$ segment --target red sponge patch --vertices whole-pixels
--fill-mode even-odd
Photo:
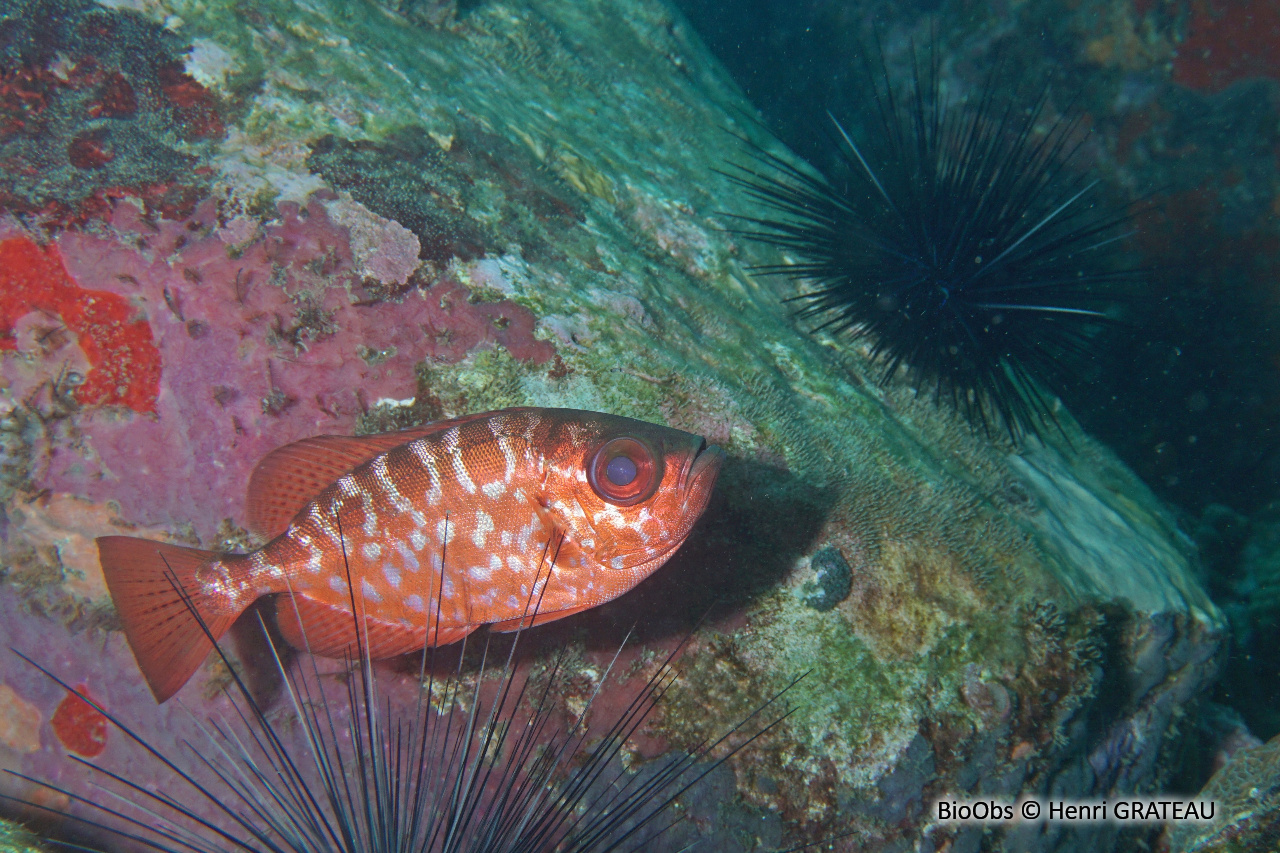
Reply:
[[[52,716],[51,725],[58,738],[69,751],[86,758],[98,757],[105,749],[108,731],[108,722],[105,716],[78,695],[69,692],[60,703]],[[76,689],[79,693],[97,703],[97,699],[91,696],[85,684],[79,684]]]
[[[151,328],[122,295],[82,289],[69,275],[55,245],[41,246],[24,237],[0,241],[0,290],[5,296],[0,302],[0,351],[17,349],[13,333],[16,322],[30,312],[38,311],[59,316],[69,331],[75,334],[91,368],[83,385],[76,389],[76,400],[84,405],[122,405],[139,412],[154,412],[161,372],[160,353],[153,341]]]

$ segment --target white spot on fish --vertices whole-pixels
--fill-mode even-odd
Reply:
[[[422,598],[419,595],[413,594],[403,598],[403,604],[410,609],[415,611],[422,612],[424,609],[424,603]]]
[[[623,569],[625,565],[625,561],[623,557],[619,556],[620,557],[614,557],[611,562],[612,569],[618,570]]]
[[[456,524],[445,518],[441,518],[437,523],[436,530],[436,540],[444,544],[451,542],[456,531]]]
[[[536,513],[531,515],[529,524],[519,529],[517,537],[517,545],[521,551],[525,551],[529,550],[531,538],[540,521]]]
[[[343,579],[337,575],[330,576],[329,585],[334,592],[345,593],[347,589],[347,585]]]
[[[514,478],[516,463],[516,456],[511,446],[511,442],[509,438],[504,437],[499,439],[498,444],[504,458],[505,463],[504,482],[510,483]]]
[[[489,499],[494,500],[503,495],[506,490],[505,484],[498,481],[485,484],[481,489]]]
[[[401,542],[397,542],[396,547],[401,557],[405,570],[412,572],[416,572],[420,570],[420,565],[415,553],[407,547]],[[423,546],[425,546],[425,537],[420,533],[416,531],[411,535],[411,540],[416,537],[422,541]]]
[[[475,525],[472,535],[472,540],[477,547],[481,548],[485,547],[485,543],[488,533],[492,532],[495,528],[492,518],[483,510],[477,510],[476,514]]]
[[[430,486],[425,493],[424,497],[428,505],[437,505],[443,497],[439,483],[441,479],[435,463],[435,459],[426,441],[421,439],[411,443],[410,448],[415,456],[427,471],[430,481]]]
[[[398,589],[401,583],[401,576],[396,567],[389,563],[383,565],[383,574],[390,586],[394,589]]]
[[[382,597],[373,585],[369,582],[367,578],[362,578],[361,583],[361,591],[365,601],[373,603],[381,603]]]
[[[381,554],[381,544],[374,542],[364,544],[361,549],[364,556],[367,560],[373,561],[378,559]]]
[[[616,507],[608,506],[603,509],[595,513],[592,519],[593,524],[598,525],[605,521],[612,526],[619,527],[627,525],[625,519]]]
[[[391,481],[387,452],[385,451],[372,458],[370,466],[380,483],[390,488],[395,489],[394,485]]]
[[[426,537],[421,530],[414,529],[409,535],[409,540],[414,551],[420,552],[425,549],[427,542]]]
[[[477,490],[476,485],[470,475],[460,452],[454,450],[453,457],[453,468],[457,482],[470,494],[475,494]]]
[[[491,576],[491,572],[489,568],[482,566],[473,566],[468,571],[468,575],[475,580],[485,582],[489,580]]]

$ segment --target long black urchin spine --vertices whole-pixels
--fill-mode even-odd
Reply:
[[[519,674],[522,629],[513,633],[508,652],[491,663],[492,634],[485,637],[473,685],[464,673],[465,645],[453,672],[437,676],[433,650],[423,650],[416,701],[397,708],[379,690],[354,584],[347,578],[357,650],[345,669],[345,690],[327,689],[313,658],[293,668],[272,642],[269,647],[287,697],[282,710],[295,721],[302,746],[255,697],[238,671],[201,622],[230,676],[234,719],[200,724],[207,741],[168,756],[125,722],[28,657],[23,658],[106,717],[154,760],[160,776],[178,780],[187,796],[158,794],[147,783],[80,760],[104,784],[101,799],[21,774],[13,774],[63,795],[81,811],[51,810],[116,840],[126,839],[164,853],[598,853],[648,850],[677,820],[671,812],[675,801],[739,750],[783,721],[791,712],[775,707],[798,678],[716,741],[669,755],[634,773],[624,770],[619,756],[678,677],[673,666],[685,643],[673,649],[597,739],[588,738],[587,714],[614,665],[574,721],[562,726],[556,694],[565,688],[563,649],[538,681]],[[543,547],[538,574],[550,580],[560,542],[554,539]],[[536,616],[542,603],[534,583],[525,612]],[[32,801],[18,800],[29,807],[49,809]]]

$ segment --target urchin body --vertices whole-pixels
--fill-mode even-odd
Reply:
[[[1044,121],[1049,101],[1047,86],[1026,106],[995,95],[994,72],[973,105],[946,105],[939,91],[937,57],[923,69],[914,61],[911,85],[894,90],[882,63],[874,93],[873,139],[855,140],[833,116],[840,146],[841,173],[825,176],[758,149],[755,168],[738,168],[731,178],[772,212],[771,216],[744,217],[743,233],[791,252],[789,262],[758,268],[799,278],[807,284],[795,298],[801,318],[819,318],[819,327],[867,339],[886,380],[904,366],[916,387],[947,399],[984,430],[1001,424],[1015,440],[1055,421],[1051,395],[1092,348],[1092,342],[1115,302],[1116,284],[1134,278],[1136,271],[1116,268],[1108,252],[1129,216],[1101,211],[1093,198],[1096,182],[1073,163],[1083,137],[1074,118]]]

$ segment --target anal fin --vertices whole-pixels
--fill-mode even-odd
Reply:
[[[597,604],[589,604],[555,611],[534,613],[527,616],[508,619],[489,624],[491,629],[498,632],[510,632],[557,620],[566,617],[594,608]]]
[[[276,602],[276,621],[282,635],[291,646],[321,657],[342,657],[357,652],[356,631],[358,624],[362,633],[360,639],[370,660],[394,657],[421,649],[426,645],[443,645],[458,641],[473,631],[475,626],[448,627],[432,632],[420,627],[408,627],[367,616],[358,621],[348,609],[320,602],[302,593],[280,595]]]

